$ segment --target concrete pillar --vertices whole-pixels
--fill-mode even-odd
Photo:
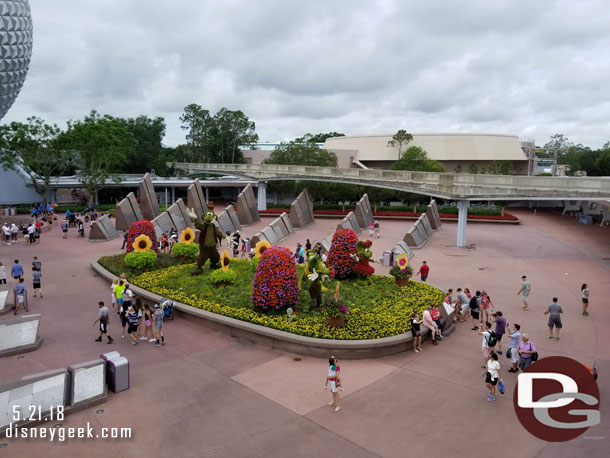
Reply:
[[[98,192],[97,190],[94,194],[94,204],[96,207],[99,203],[98,198]]]
[[[205,195],[206,205],[208,201],[209,203],[209,187],[206,186],[205,189]]]
[[[457,247],[465,247],[467,244],[467,217],[469,202],[467,201],[458,201],[457,205],[458,207],[458,219],[457,242]]]
[[[266,182],[262,181],[258,182],[258,211],[262,211],[267,209],[266,194]]]
[[[171,190],[171,203],[174,204],[175,202],[175,187],[172,187]]]
[[[165,188],[165,208],[167,211],[168,205],[168,188]]]

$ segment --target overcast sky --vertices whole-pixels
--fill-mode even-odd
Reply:
[[[607,1],[493,0],[416,0],[342,1],[232,0],[212,1],[182,0],[30,0],[34,26],[34,48],[29,75],[18,99],[3,121],[22,120],[33,114],[63,126],[67,119],[81,118],[92,109],[124,118],[141,114],[165,117],[168,129],[164,143],[172,146],[185,142],[178,118],[187,104],[196,103],[213,112],[222,107],[241,110],[255,122],[261,143],[289,140],[308,132],[340,131],[348,135],[390,133],[402,128],[410,132],[474,132],[515,134],[543,145],[552,133],[561,132],[575,142],[597,148],[610,138],[610,9]]]

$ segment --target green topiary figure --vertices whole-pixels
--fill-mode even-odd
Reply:
[[[203,223],[198,219],[193,209],[189,209],[188,213],[195,226],[201,233],[199,239],[199,254],[197,260],[197,270],[193,272],[193,275],[201,274],[203,267],[209,258],[211,269],[217,269],[219,266],[220,255],[217,248],[217,242],[225,237],[219,229],[213,224],[217,217],[214,212],[214,203],[210,201],[207,205],[208,211],[203,214]]]
[[[364,276],[369,276],[373,274],[375,270],[370,264],[370,259],[373,253],[371,249],[372,243],[370,240],[364,242],[360,241],[357,242],[357,249],[358,263],[353,268],[353,272],[359,275]]]
[[[299,289],[303,289],[303,285],[308,286],[309,293],[312,300],[316,301],[316,306],[319,307],[322,305],[322,293],[327,289],[322,285],[323,277],[329,275],[330,271],[324,264],[318,254],[311,250],[307,250],[307,263],[304,272],[299,281]]]

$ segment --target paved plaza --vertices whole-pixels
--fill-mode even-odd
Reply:
[[[506,372],[510,365],[504,356],[500,360],[507,393],[488,403],[483,378],[481,340],[468,323],[458,323],[455,331],[436,347],[424,340],[422,353],[406,352],[378,359],[341,361],[343,409],[336,413],[327,405],[331,395],[322,387],[327,371],[327,361],[277,351],[220,333],[179,317],[163,326],[168,344],[159,348],[147,343],[131,346],[128,338],[121,339],[118,318],[113,313],[108,330],[115,343],[94,342],[98,329],[92,326],[99,299],[110,303],[110,285],[95,274],[88,264],[99,256],[119,252],[123,239],[96,243],[77,238],[75,229],[65,241],[57,227],[42,236],[40,245],[13,244],[0,246],[0,259],[8,268],[17,257],[26,269],[26,282],[31,289],[30,264],[36,254],[42,262],[44,299],[30,297],[30,312],[43,314],[40,332],[45,341],[38,351],[0,359],[0,381],[96,359],[103,351],[118,350],[130,360],[131,389],[117,394],[109,393],[107,403],[67,415],[64,426],[132,427],[132,439],[102,440],[71,439],[52,444],[45,440],[1,439],[0,457],[266,457],[606,457],[610,448],[610,312],[610,228],[578,224],[573,217],[552,213],[521,210],[512,212],[522,220],[522,224],[468,224],[468,249],[455,248],[457,223],[446,223],[410,261],[416,272],[424,259],[430,267],[429,283],[441,289],[464,287],[486,290],[510,323],[519,323],[538,348],[541,356],[564,355],[599,369],[602,423],[571,442],[554,444],[538,440],[523,429],[514,412],[512,398],[516,375]],[[381,221],[381,238],[373,241],[375,259],[399,241],[414,221]],[[292,249],[309,238],[313,243],[333,232],[339,219],[322,219],[280,243]],[[549,341],[544,311],[554,295],[564,307],[563,327],[560,341]],[[524,273],[532,283],[530,311],[523,311],[517,292]],[[591,292],[590,317],[581,316],[580,285],[588,282]],[[249,237],[273,220],[264,217],[258,224],[240,231]],[[388,269],[375,263],[376,273],[386,273]]]

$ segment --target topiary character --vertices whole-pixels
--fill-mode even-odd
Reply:
[[[304,272],[299,281],[299,288],[302,289],[303,285],[309,285],[308,289],[311,299],[316,301],[316,306],[319,307],[322,305],[322,293],[327,289],[322,285],[323,277],[328,275],[331,271],[324,264],[318,254],[311,250],[307,250],[307,263]]]
[[[195,226],[201,233],[199,239],[199,254],[197,260],[197,269],[192,275],[201,274],[204,266],[208,259],[210,260],[210,269],[215,269],[219,267],[220,255],[217,248],[217,242],[226,236],[213,224],[217,217],[214,212],[214,203],[210,201],[207,205],[208,210],[202,215],[203,222],[198,219],[193,209],[187,210],[188,214]]]
[[[353,255],[357,254],[357,247],[358,237],[352,229],[339,229],[333,236],[327,260],[327,265],[331,270],[331,277],[338,279],[344,279],[353,276],[353,268],[357,263],[357,257],[355,260]]]
[[[364,276],[368,276],[373,274],[375,270],[369,263],[373,253],[370,247],[372,246],[372,241],[368,240],[364,242],[360,241],[357,242],[357,256],[358,262],[353,268],[353,272],[359,275]]]
[[[288,248],[273,246],[264,251],[256,268],[253,283],[251,302],[256,306],[260,307],[264,310],[275,309],[277,310],[297,306],[299,299],[299,293],[298,276],[294,257]]]

